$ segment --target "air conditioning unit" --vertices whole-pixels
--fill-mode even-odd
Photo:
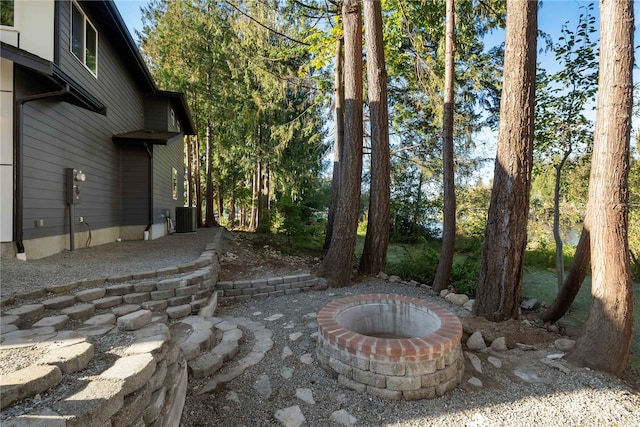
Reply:
[[[197,207],[176,207],[175,224],[175,229],[176,233],[180,233],[197,232]]]

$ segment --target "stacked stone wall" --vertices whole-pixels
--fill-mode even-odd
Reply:
[[[263,298],[279,296],[298,293],[320,288],[322,284],[321,280],[308,274],[303,274],[299,275],[263,279],[246,280],[234,281],[219,281],[216,287],[221,302],[226,302],[241,301],[254,298]]]
[[[188,372],[187,363],[179,342],[173,339],[167,323],[197,314],[212,316],[217,297],[215,290],[219,268],[217,244],[210,244],[196,261],[170,268],[49,287],[2,300],[0,357],[9,358],[26,348],[30,349],[21,369],[3,373],[0,383],[0,405],[4,411],[23,399],[44,394],[50,389],[63,385],[76,372],[81,373],[96,355],[93,342],[109,335],[118,337],[127,344],[119,347],[117,360],[98,374],[79,381],[71,382],[70,392],[53,404],[39,405],[16,416],[3,416],[2,425],[8,427],[45,425],[54,427],[89,426],[170,426],[179,424],[186,393]]]

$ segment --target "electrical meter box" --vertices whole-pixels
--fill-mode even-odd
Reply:
[[[81,183],[85,181],[86,178],[84,173],[82,171],[71,168],[65,168],[66,182],[66,203],[70,205],[80,203],[81,199]]]

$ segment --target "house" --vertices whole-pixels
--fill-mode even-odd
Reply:
[[[92,246],[124,239],[158,238],[169,233],[168,218],[173,217],[177,207],[184,207],[184,135],[194,135],[195,127],[183,94],[158,89],[113,1],[44,0],[32,1],[3,0],[1,6],[1,43],[0,226],[3,254],[14,252],[20,259],[44,257],[63,250],[84,247],[89,239]]]

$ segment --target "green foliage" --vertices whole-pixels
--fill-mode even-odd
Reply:
[[[0,0],[0,25],[7,26],[14,26],[14,10],[15,6],[14,4],[14,0]]]
[[[415,280],[422,283],[432,284],[433,280],[437,268],[439,255],[437,251],[427,244],[423,244],[417,252],[411,252],[405,249],[404,256],[395,262],[387,262],[387,273],[399,276],[406,280]]]
[[[477,282],[480,271],[480,256],[468,256],[459,259],[455,259],[452,267],[451,280],[451,284],[457,293],[464,293],[470,297],[474,297]]]

